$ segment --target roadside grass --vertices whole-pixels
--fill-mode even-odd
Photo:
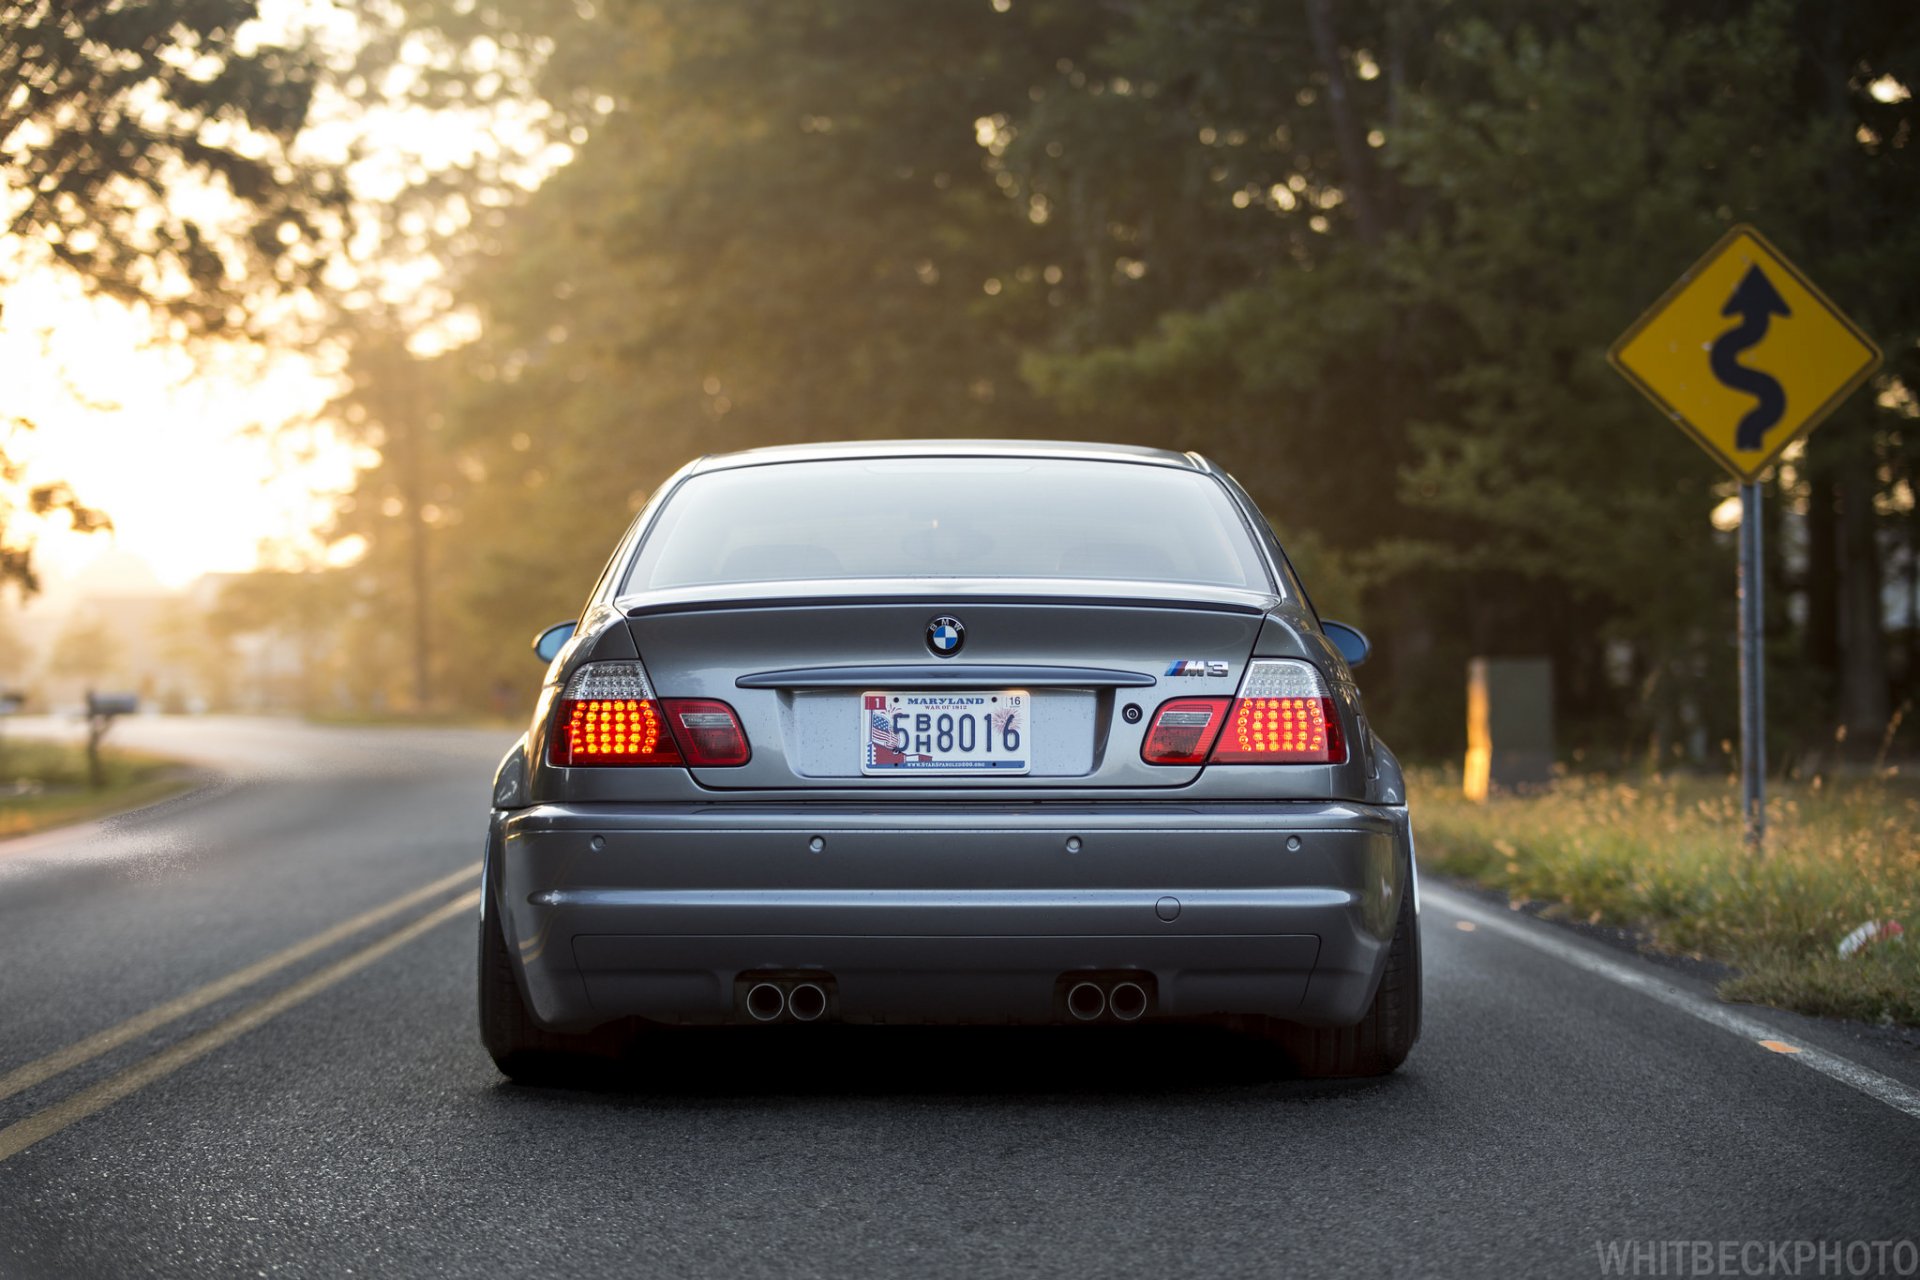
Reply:
[[[1887,778],[1815,785],[1769,784],[1767,851],[1756,855],[1743,844],[1737,783],[1690,777],[1562,777],[1548,793],[1471,803],[1460,794],[1459,771],[1427,769],[1409,778],[1419,853],[1423,867],[1505,891],[1511,901],[1544,902],[1550,915],[1636,929],[1657,949],[1718,960],[1738,970],[1721,988],[1722,997],[1817,1014],[1920,1027],[1920,788],[1907,779]],[[1836,955],[1839,940],[1862,922],[1898,919],[1909,932],[1900,941],[1875,943],[1847,960]]]
[[[102,753],[106,784],[100,791],[89,788],[85,748],[81,744],[28,739],[0,739],[0,839],[33,833],[62,825],[85,821],[150,804],[190,788],[193,775],[174,760],[107,747]]]

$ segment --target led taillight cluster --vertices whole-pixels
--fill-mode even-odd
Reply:
[[[1252,763],[1333,762],[1344,758],[1337,717],[1331,697],[1286,697],[1282,698],[1243,698],[1235,699],[1211,758],[1214,763]]]
[[[1339,763],[1347,758],[1336,707],[1319,670],[1303,660],[1259,659],[1251,662],[1237,697],[1185,698],[1168,701],[1159,708],[1143,742],[1142,757],[1149,764]]]
[[[704,699],[657,699],[638,662],[604,662],[585,665],[573,674],[557,703],[548,736],[548,762],[561,767],[690,765],[696,767],[727,767],[745,764],[751,758],[747,738],[734,710],[724,702]]]
[[[564,751],[567,765],[608,764],[680,764],[683,759],[667,730],[660,705],[653,699],[587,699],[563,701],[556,723],[553,746]]]

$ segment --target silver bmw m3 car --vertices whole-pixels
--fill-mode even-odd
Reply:
[[[1320,619],[1261,513],[1231,477],[1198,455],[1089,444],[928,441],[783,447],[698,459],[663,484],[616,548],[578,621],[548,629],[535,644],[549,666],[531,726],[498,768],[485,863],[479,982],[482,1041],[504,1073],[523,1080],[683,1025],[799,1022],[1033,1024],[1217,1022],[1275,1039],[1303,1073],[1384,1074],[1401,1064],[1419,1033],[1422,993],[1414,853],[1401,766],[1371,729],[1350,670],[1367,652],[1360,632]]]

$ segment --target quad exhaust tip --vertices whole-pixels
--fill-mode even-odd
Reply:
[[[1118,1022],[1134,1022],[1145,1016],[1151,1002],[1146,988],[1138,982],[1123,980],[1107,986],[1095,981],[1077,981],[1066,992],[1066,1006],[1073,1019],[1090,1023],[1109,1015]],[[824,1016],[830,1007],[827,991],[821,984],[809,981],[797,982],[789,989],[774,981],[758,981],[748,988],[744,1002],[745,1011],[757,1022],[770,1023],[789,1015],[797,1022],[813,1022]]]
[[[797,1021],[810,1022],[820,1018],[826,1011],[828,1002],[825,990],[816,983],[804,982],[794,986],[787,997],[787,1009]]]
[[[1151,1009],[1152,997],[1147,983],[1128,978],[1097,975],[1074,981],[1071,975],[1063,975],[1070,983],[1065,992],[1065,1008],[1075,1021],[1092,1022],[1109,1018],[1116,1022],[1129,1023],[1141,1020]]]
[[[761,1022],[770,1022],[778,1019],[787,1008],[788,998],[779,986],[769,982],[760,982],[750,988],[746,997],[745,1006],[750,1016]]]
[[[1072,1016],[1082,1021],[1092,1021],[1098,1019],[1106,1009],[1107,997],[1102,988],[1091,982],[1080,982],[1071,987],[1067,995],[1067,1007]]]
[[[1128,1022],[1137,1020],[1146,1012],[1148,1005],[1147,993],[1139,984],[1129,981],[1124,981],[1114,985],[1108,997],[1108,1006],[1113,1016],[1119,1021]]]

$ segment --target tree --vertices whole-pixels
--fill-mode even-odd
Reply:
[[[242,332],[260,318],[264,297],[312,287],[342,228],[345,192],[337,172],[299,159],[292,147],[308,116],[318,72],[305,53],[261,40],[255,0],[195,0],[191,3],[132,4],[117,0],[0,0],[0,225],[14,270],[57,264],[100,293],[149,309],[183,335]],[[62,514],[82,532],[109,525],[57,480],[28,485],[0,446],[0,581],[33,592],[32,535],[21,517]]]
[[[105,513],[85,505],[66,482],[31,482],[23,465],[9,458],[6,447],[12,434],[34,429],[32,422],[16,417],[6,437],[0,437],[0,589],[12,583],[23,596],[37,592],[40,586],[31,559],[37,533],[53,521],[64,518],[74,531],[88,533],[111,529],[111,522]]]
[[[1020,379],[1022,339],[1039,337],[1050,311],[1042,265],[1008,256],[1001,233],[1038,239],[1046,229],[1010,207],[979,145],[980,120],[1015,108],[1062,51],[1079,53],[1081,19],[996,13],[987,3],[920,7],[848,0],[801,9],[724,2],[609,6],[594,17],[554,20],[544,4],[449,5],[442,32],[549,33],[555,46],[538,83],[559,120],[577,130],[571,162],[455,263],[464,302],[483,321],[479,340],[416,372],[437,395],[396,404],[396,366],[376,353],[399,342],[373,325],[356,357],[355,430],[376,426],[384,443],[337,529],[369,538],[368,566],[403,591],[402,564],[422,532],[409,513],[434,507],[434,617],[457,654],[441,684],[471,704],[532,676],[525,643],[544,624],[570,615],[606,550],[650,491],[692,454],[773,441],[912,434],[1032,434],[1055,418]],[[431,478],[424,503],[407,501],[407,448],[424,437]],[[779,77],[766,75],[772,48],[787,48]]]
[[[1214,443],[1290,532],[1302,528],[1360,583],[1388,664],[1390,725],[1405,729],[1404,701],[1427,708],[1408,741],[1437,745],[1458,733],[1458,711],[1431,690],[1454,687],[1466,652],[1511,649],[1554,654],[1574,739],[1631,725],[1665,749],[1688,722],[1730,736],[1730,544],[1707,529],[1707,513],[1728,490],[1711,467],[1621,388],[1601,359],[1607,343],[1732,221],[1757,221],[1897,354],[1889,389],[1912,382],[1915,233],[1904,214],[1916,196],[1910,73],[1920,42],[1910,10],[1869,4],[1830,13],[1768,0],[1703,7],[1632,0],[1607,5],[1307,5],[1305,40],[1320,65],[1280,74],[1251,117],[1210,115],[1195,137],[1236,154],[1214,166],[1239,203],[1282,222],[1311,210],[1310,235],[1280,268],[1221,291],[1200,306],[1166,308],[1132,341],[1072,347],[1031,364],[1040,385],[1088,420],[1176,413],[1231,425]],[[1876,738],[1887,723],[1875,503],[1912,512],[1895,481],[1900,421],[1863,394],[1811,443],[1809,459],[1833,468],[1811,516],[1810,625],[1850,690],[1836,716]],[[1367,129],[1373,163],[1346,147],[1295,148],[1306,123],[1284,98],[1346,103]],[[1153,28],[1156,66],[1219,67],[1206,26]],[[1806,504],[1807,469],[1785,466],[1775,482],[1789,509]],[[1393,53],[1393,33],[1413,18],[1434,37],[1419,55]],[[1275,5],[1236,19],[1258,28],[1288,21]],[[1322,442],[1335,439],[1354,465],[1327,466]],[[1260,166],[1277,139],[1285,185]],[[1329,107],[1327,137],[1350,134]],[[1802,735],[1833,724],[1820,709]]]
[[[51,674],[83,681],[91,686],[120,674],[122,669],[123,649],[120,639],[107,620],[91,612],[78,612],[68,619],[54,645],[48,661],[48,669]]]
[[[296,159],[292,146],[308,116],[317,70],[301,51],[258,41],[256,0],[199,0],[185,4],[128,4],[113,0],[7,0],[0,2],[0,177],[5,181],[6,236],[36,245],[99,292],[154,308],[203,332],[244,326],[257,289],[310,284],[321,266],[344,197],[336,173]],[[202,202],[179,198],[197,186],[223,198]]]
[[[360,537],[371,550],[349,574],[333,576],[377,584],[381,599],[405,602],[404,614],[387,610],[383,623],[397,635],[405,634],[411,705],[417,710],[431,709],[438,700],[435,688],[442,664],[436,658],[435,633],[444,629],[437,613],[445,604],[435,596],[435,529],[461,513],[453,498],[458,477],[449,462],[445,441],[450,369],[447,359],[420,359],[409,352],[400,326],[367,319],[358,329],[347,370],[350,384],[330,407],[352,438],[379,449],[379,460],[361,471],[354,496],[342,504],[330,531],[333,538]]]
[[[445,242],[479,338],[438,358],[437,600],[456,697],[509,675],[527,634],[561,616],[620,525],[675,464],[707,450],[849,435],[1071,434],[1204,449],[1233,468],[1271,515],[1328,611],[1358,610],[1383,653],[1362,675],[1396,740],[1417,752],[1451,751],[1460,735],[1461,665],[1472,652],[1550,653],[1569,742],[1613,752],[1731,736],[1731,539],[1707,520],[1728,486],[1605,367],[1605,346],[1731,221],[1755,220],[1894,353],[1877,399],[1863,394],[1776,478],[1775,573],[1805,601],[1772,620],[1805,644],[1775,644],[1807,737],[1831,732],[1835,692],[1856,735],[1884,722],[1890,678],[1878,605],[1888,565],[1903,565],[1920,600],[1915,379],[1915,101],[1920,12],[1888,0],[1824,9],[1776,0],[1596,0],[1546,7],[1523,0],[1155,0],[880,3],[875,0],[640,2],[575,10],[551,0],[429,0],[411,11],[436,40],[545,49],[526,77],[574,158],[528,199]],[[413,539],[393,459],[365,476],[350,521],[391,575]]]

